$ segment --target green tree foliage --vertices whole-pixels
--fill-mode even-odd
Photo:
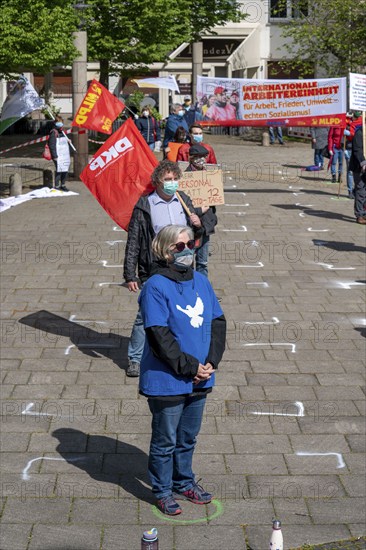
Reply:
[[[184,11],[189,13],[190,24],[187,29],[188,33],[188,41],[191,42],[200,40],[202,36],[208,33],[212,34],[213,27],[223,25],[229,21],[238,22],[245,18],[245,15],[242,11],[242,7],[241,2],[234,0],[192,0],[184,4]]]
[[[28,1],[20,0],[0,0],[0,76],[9,76],[25,71],[44,73],[59,65],[64,66],[70,64],[78,53],[73,44],[71,31],[76,29],[77,18],[75,12],[70,3],[63,0],[32,0]]]
[[[169,53],[184,40],[188,23],[181,6],[168,0],[127,0],[123,2],[119,0],[89,0],[88,4],[93,7],[88,11],[87,27],[88,33],[88,55],[91,60],[99,61],[101,65],[101,82],[106,84],[108,74],[114,71],[119,72],[124,68],[132,72],[137,68],[145,66],[149,63],[163,61]]]
[[[283,64],[285,68],[296,67],[304,74],[314,72],[318,75],[326,75],[330,77],[345,76],[349,72],[364,72],[366,64],[366,0],[293,0],[293,5],[296,9],[297,17],[282,25],[282,35],[286,49],[292,60]],[[285,5],[286,0],[281,0],[278,6],[278,10]]]

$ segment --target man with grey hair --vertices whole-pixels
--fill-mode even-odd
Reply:
[[[124,278],[130,292],[137,292],[142,284],[148,279],[153,259],[153,255],[151,246],[153,238],[164,227],[171,224],[189,226],[196,232],[201,232],[201,222],[199,217],[195,212],[191,199],[185,193],[180,192],[181,197],[192,214],[190,216],[186,213],[177,196],[178,182],[182,175],[178,164],[168,160],[162,160],[155,169],[151,177],[151,181],[155,189],[151,194],[142,196],[135,205],[129,225],[124,262]],[[139,310],[131,334],[128,349],[128,363],[127,376],[134,377],[139,376],[139,368],[145,341],[145,334],[141,315]]]
[[[173,103],[170,108],[170,113],[171,113],[167,119],[166,124],[164,137],[163,144],[163,148],[167,147],[168,143],[174,140],[175,133],[179,126],[182,126],[188,135],[189,129],[186,121],[184,117],[185,111],[182,105],[178,103]]]

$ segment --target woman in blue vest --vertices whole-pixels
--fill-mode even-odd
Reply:
[[[160,231],[153,241],[152,247],[156,259],[150,277],[144,285],[139,300],[147,338],[141,362],[140,379],[140,393],[146,396],[152,416],[152,433],[150,445],[148,469],[153,491],[159,510],[168,515],[180,514],[182,510],[177,500],[187,500],[197,504],[208,504],[213,496],[196,483],[192,467],[193,454],[202,419],[207,394],[212,391],[215,379],[215,372],[225,350],[226,321],[208,278],[192,269],[195,242],[192,230],[187,226],[168,225]]]

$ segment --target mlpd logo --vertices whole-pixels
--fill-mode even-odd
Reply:
[[[117,159],[121,154],[125,154],[128,150],[133,148],[132,144],[126,136],[118,141],[107,150],[103,152],[97,157],[91,160],[89,166],[91,171],[95,171],[99,168],[103,168],[107,166],[110,162]]]

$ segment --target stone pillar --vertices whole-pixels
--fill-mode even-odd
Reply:
[[[203,42],[201,41],[199,42],[193,42],[192,47],[192,103],[196,101],[197,77],[202,75],[203,65]]]
[[[72,89],[73,117],[75,117],[76,113],[80,106],[87,90],[87,35],[86,31],[79,30],[73,34],[74,38],[74,44],[76,48],[81,54],[79,57],[74,60],[72,67]],[[88,162],[88,134],[86,130],[84,134],[76,134],[72,135],[74,147],[76,148],[76,152],[74,152],[74,178],[78,180],[80,175]]]
[[[22,182],[21,175],[18,173],[14,173],[16,174],[11,174],[9,180],[9,188],[10,186],[9,195],[12,197],[17,196],[22,194]]]
[[[269,136],[269,132],[268,131],[264,131],[262,135],[262,146],[268,147],[270,144]]]

